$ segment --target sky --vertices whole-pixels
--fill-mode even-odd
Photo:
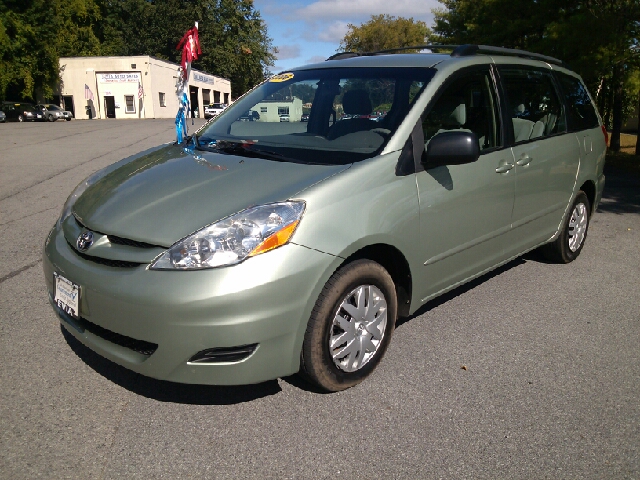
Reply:
[[[267,25],[268,34],[279,51],[275,65],[270,71],[276,73],[301,65],[323,61],[336,52],[341,40],[347,32],[349,23],[358,26],[370,20],[372,15],[387,14],[397,17],[411,18],[423,21],[430,27],[433,23],[432,9],[443,6],[436,0],[254,0],[254,6],[260,13]]]

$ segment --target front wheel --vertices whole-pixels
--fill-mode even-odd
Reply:
[[[394,329],[397,313],[397,300],[394,282],[389,274],[381,265],[369,260],[357,260],[336,271],[328,281],[321,293],[312,312],[304,338],[301,360],[301,373],[309,380],[323,389],[332,392],[343,390],[361,382],[373,371],[383,356],[390,341]]]
[[[23,122],[24,120],[24,119],[23,115],[18,115],[17,119],[19,123],[20,122]]]
[[[51,122],[55,121],[55,120],[54,116],[50,114],[49,116],[48,114],[48,118],[47,116],[49,122]]]
[[[558,263],[569,263],[577,258],[581,251],[586,240],[590,216],[590,203],[585,193],[580,191],[572,205],[570,213],[564,223],[561,231],[557,239],[553,242],[543,247],[543,252],[548,259]]]

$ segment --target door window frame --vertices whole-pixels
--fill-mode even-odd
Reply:
[[[503,127],[506,131],[508,135],[508,142],[507,146],[511,147],[516,145],[511,113],[509,110],[509,101],[505,86],[505,81],[502,75],[502,71],[512,69],[526,71],[535,71],[547,75],[550,79],[558,100],[561,111],[561,115],[564,119],[565,131],[521,141],[516,143],[519,145],[563,135],[570,133],[568,127],[565,100],[561,88],[553,70],[547,68],[528,65],[508,64],[494,65],[496,77],[503,100],[504,107],[502,113],[504,118],[509,120],[509,122],[503,122]],[[507,139],[505,136],[505,144]]]
[[[499,122],[498,134],[502,145],[485,149],[480,151],[480,156],[509,148],[511,146],[507,141],[507,131],[504,119],[505,118],[506,108],[495,65],[491,63],[487,63],[461,68],[445,79],[436,92],[429,100],[418,120],[418,123],[407,141],[411,141],[414,145],[413,149],[414,155],[414,165],[415,171],[409,173],[418,173],[425,170],[421,162],[421,158],[426,152],[424,148],[424,133],[422,127],[422,123],[426,116],[442,96],[445,91],[455,82],[462,78],[478,72],[483,73],[488,73],[491,84],[490,86],[494,95],[495,109],[497,116],[496,120]],[[405,167],[399,164],[405,161],[405,155],[401,155],[396,170],[401,172]],[[421,136],[421,141],[422,147],[415,148],[415,144],[420,140],[416,138],[418,129]]]

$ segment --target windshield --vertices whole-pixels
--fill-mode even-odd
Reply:
[[[382,150],[434,74],[434,70],[429,68],[343,68],[304,70],[280,74],[271,78],[230,106],[200,132],[196,139],[199,148],[236,154],[245,154],[286,161],[322,164],[347,164],[373,156]]]
[[[49,104],[50,105],[45,105],[45,106],[48,110],[55,111],[61,110],[58,106]]]

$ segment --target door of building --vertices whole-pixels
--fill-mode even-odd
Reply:
[[[75,111],[74,107],[73,96],[63,96],[62,99],[62,105],[64,109],[71,112],[74,118],[75,118]]]
[[[105,96],[104,99],[104,109],[106,116],[106,118],[116,118],[115,107],[115,101],[114,96]]]

